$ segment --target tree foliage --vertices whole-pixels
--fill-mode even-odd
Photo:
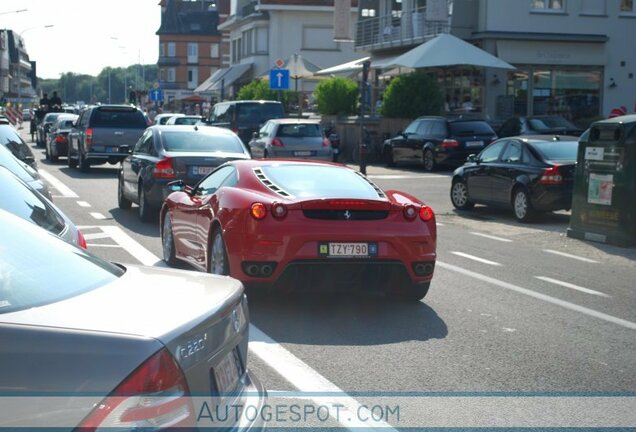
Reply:
[[[237,95],[237,100],[278,100],[279,96],[279,91],[274,90],[270,90],[268,81],[260,79],[256,79],[248,84],[241,87]],[[289,96],[287,91],[281,93],[282,101],[284,104]]]
[[[383,115],[387,117],[398,118],[415,118],[424,115],[438,115],[441,110],[443,102],[443,98],[437,83],[433,77],[421,72],[414,72],[414,73],[398,76],[393,79],[387,87],[384,93],[383,101],[381,110]]]
[[[356,108],[358,97],[358,86],[356,82],[350,79],[339,77],[326,79],[319,82],[314,91],[314,95],[317,105],[318,112],[325,115],[351,115],[356,113]]]

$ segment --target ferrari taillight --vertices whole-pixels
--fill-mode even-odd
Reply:
[[[410,204],[404,207],[403,212],[405,219],[409,220],[413,220],[417,217],[418,213],[417,209],[414,205]]]
[[[265,218],[267,214],[267,210],[265,205],[263,203],[257,202],[251,205],[250,213],[254,219],[259,220],[261,220]]]
[[[285,204],[281,203],[274,203],[271,208],[271,212],[273,216],[277,219],[284,219],[287,214],[287,207]]]
[[[422,221],[428,222],[434,219],[434,214],[433,210],[429,207],[425,205],[422,205],[419,210],[419,216]]]

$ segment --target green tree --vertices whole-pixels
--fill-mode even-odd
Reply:
[[[322,80],[316,87],[314,91],[314,96],[317,103],[317,109],[319,113],[326,115],[352,115],[356,113],[356,108],[358,97],[358,86],[356,82],[350,79],[338,77]]]
[[[268,81],[260,79],[257,79],[242,87],[241,87],[237,95],[237,100],[278,100],[279,96],[278,91],[270,89]],[[288,96],[286,92],[282,92],[282,101],[286,102]]]
[[[383,101],[381,111],[384,116],[394,118],[415,118],[424,115],[438,115],[441,110],[443,102],[443,98],[437,83],[434,78],[427,74],[420,72],[413,73],[399,76],[393,79],[387,87],[384,93]]]

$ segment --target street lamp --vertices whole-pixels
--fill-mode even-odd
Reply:
[[[28,9],[22,9],[13,11],[0,12],[0,15],[3,15],[15,13],[19,13],[28,11]]]
[[[17,75],[18,93],[17,91],[18,99],[17,104],[21,106],[21,64],[22,58],[21,51],[22,50],[18,49],[18,62]],[[22,42],[22,35],[28,31],[35,29],[41,28],[45,29],[54,27],[53,23],[48,25],[31,27],[24,30],[19,33],[19,38]],[[16,11],[17,12],[21,12],[27,9]]]

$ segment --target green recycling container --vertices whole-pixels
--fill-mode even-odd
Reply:
[[[570,225],[567,234],[571,237],[621,246],[631,246],[636,244],[636,115],[629,115],[595,122],[580,138],[577,158]]]

